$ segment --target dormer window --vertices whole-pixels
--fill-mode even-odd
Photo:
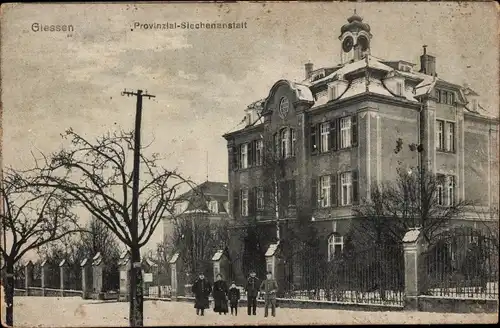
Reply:
[[[218,202],[215,200],[213,200],[208,202],[208,206],[210,213],[216,213],[220,212],[218,210]]]
[[[338,98],[338,89],[336,85],[333,85],[329,86],[329,91],[330,95],[329,96],[329,100],[334,100]]]
[[[402,96],[403,94],[403,83],[401,82],[397,82],[396,85],[396,93],[398,96]]]

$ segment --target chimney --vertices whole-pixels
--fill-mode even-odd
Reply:
[[[420,56],[420,60],[421,66],[420,72],[429,75],[433,76],[437,76],[436,71],[436,59],[434,56],[428,55],[426,50],[427,46],[428,45],[424,45],[423,48],[423,55]]]
[[[309,62],[305,64],[305,79],[309,79],[311,76],[311,74],[313,70],[313,63]]]

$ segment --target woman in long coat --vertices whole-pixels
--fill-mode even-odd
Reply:
[[[226,315],[228,312],[228,298],[227,298],[229,290],[226,282],[222,278],[222,274],[217,274],[216,278],[216,282],[214,283],[213,294],[215,306],[214,311],[220,314],[224,313]]]
[[[196,308],[196,313],[198,316],[201,310],[202,317],[204,314],[204,310],[209,308],[209,296],[211,292],[211,286],[209,281],[205,278],[203,273],[200,273],[198,279],[193,283],[192,287],[192,291],[195,296],[195,303],[194,307]]]

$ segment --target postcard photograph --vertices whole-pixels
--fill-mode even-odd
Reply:
[[[499,6],[494,2],[301,2],[12,3],[1,5],[1,86],[0,218],[1,324],[23,327],[305,325],[485,323],[498,322],[499,180]]]

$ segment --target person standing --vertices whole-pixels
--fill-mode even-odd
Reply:
[[[238,316],[237,315],[238,309],[238,303],[240,299],[240,291],[236,286],[234,281],[233,281],[230,287],[229,292],[229,296],[231,312],[231,315],[233,315],[233,309],[234,311],[234,315]]]
[[[256,273],[252,270],[246,284],[245,289],[245,290],[247,294],[247,311],[248,315],[256,315],[257,299],[257,295],[258,297],[260,283],[258,278],[256,277]]]
[[[199,315],[204,316],[204,310],[209,307],[209,296],[212,290],[210,282],[205,278],[204,273],[200,272],[199,276],[192,286],[192,291],[195,296],[195,302],[196,314]]]
[[[216,277],[216,281],[213,288],[214,307],[214,311],[220,315],[223,313],[226,315],[228,311],[228,298],[227,300],[228,290],[227,283],[223,279],[220,273]]]
[[[272,309],[272,316],[275,317],[276,313],[276,294],[278,287],[277,283],[272,277],[272,273],[268,272],[266,276],[266,280],[263,281],[260,287],[260,291],[264,292],[265,306],[265,312],[264,316],[267,317],[268,315],[268,309],[270,305]]]

